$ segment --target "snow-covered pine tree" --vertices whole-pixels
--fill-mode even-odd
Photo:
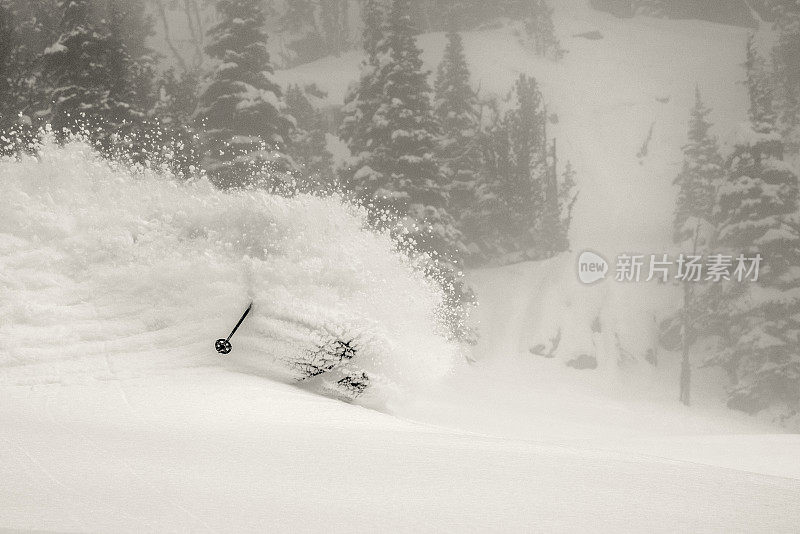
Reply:
[[[137,21],[135,17],[129,18],[129,13],[136,13],[137,1],[129,4],[119,0],[111,0],[99,8],[88,0],[62,0],[59,5],[63,10],[58,40],[45,50],[43,60],[43,75],[54,86],[50,119],[56,133],[83,131],[103,150],[113,152],[123,151],[127,156],[135,156],[130,150],[139,144],[130,140],[146,116],[139,99],[153,94],[145,90],[153,70],[144,68],[152,59],[143,42],[149,30],[145,19]],[[133,55],[125,36],[130,37],[140,56]],[[139,47],[135,43],[134,32],[138,32]],[[135,90],[141,90],[143,94],[136,94]]]
[[[10,2],[5,1],[0,4],[0,132],[8,132],[16,122],[16,117],[22,107],[16,92],[18,76],[15,71],[16,67],[13,51],[18,39],[14,26],[15,19]]]
[[[362,33],[362,45],[367,57],[368,64],[377,64],[377,60],[379,47],[383,39],[383,27],[385,15],[380,0],[366,0],[363,11],[363,19],[364,27]]]
[[[716,138],[710,134],[711,123],[708,118],[711,110],[703,103],[699,88],[695,88],[695,104],[690,113],[687,145],[683,146],[683,166],[673,182],[679,186],[673,225],[673,241],[680,245],[683,256],[680,275],[687,279],[682,281],[683,300],[681,310],[664,324],[669,328],[674,328],[675,333],[680,333],[680,345],[682,354],[679,401],[688,406],[691,401],[691,380],[692,372],[691,349],[696,340],[714,333],[716,310],[715,302],[720,298],[719,288],[706,284],[687,275],[689,256],[701,256],[710,254],[715,232],[714,208],[717,190],[724,174],[722,160]]]
[[[315,24],[314,16],[315,10],[315,6],[313,0],[286,0],[285,4],[284,11],[280,18],[280,22],[283,29],[293,32],[300,32],[307,29],[309,25],[314,28]]]
[[[137,162],[155,157],[161,149],[150,137],[149,130],[154,125],[146,123],[155,104],[156,97],[154,88],[155,64],[154,52],[145,43],[152,32],[152,22],[146,15],[142,0],[106,0],[103,26],[107,28],[105,60],[105,66],[109,71],[108,106],[102,119],[110,134],[103,137],[100,144]]]
[[[504,183],[512,173],[509,133],[502,118],[499,101],[492,99],[482,103],[487,116],[488,125],[483,128],[479,139],[483,166],[480,171],[476,194],[477,199],[476,208],[470,216],[464,220],[465,229],[472,240],[477,240],[478,250],[471,254],[470,261],[480,263],[500,258],[514,250],[513,237],[510,233],[511,212],[505,202]]]
[[[533,0],[531,7],[531,15],[526,21],[526,30],[532,41],[534,50],[537,55],[549,57],[557,60],[564,56],[565,51],[561,46],[556,34],[553,19],[553,10],[545,0]]]
[[[339,135],[347,144],[354,157],[367,151],[371,142],[371,120],[380,105],[382,87],[379,68],[379,47],[383,39],[383,31],[384,15],[379,0],[366,0],[362,11],[364,27],[362,34],[363,47],[366,55],[361,64],[359,82],[350,87],[345,98],[345,103],[343,108],[344,118],[339,130]]]
[[[572,216],[572,209],[577,197],[574,191],[575,184],[574,179],[576,173],[568,161],[560,180],[558,174],[557,139],[553,139],[549,153],[544,179],[543,190],[543,209],[541,215],[541,252],[547,256],[551,256],[569,249],[568,231]]]
[[[369,207],[376,223],[381,223],[387,210],[402,218],[408,236],[415,242],[417,250],[427,253],[437,261],[427,266],[444,284],[451,299],[449,310],[457,310],[456,302],[466,297],[454,263],[457,244],[462,240],[452,217],[446,209],[445,176],[436,157],[437,141],[441,131],[431,108],[431,90],[427,81],[428,73],[422,70],[421,50],[416,46],[410,13],[411,0],[393,0],[389,17],[382,31],[383,38],[376,44],[377,33],[370,24],[365,31],[365,47],[367,55],[359,85],[350,96],[346,111],[348,115],[341,130],[342,138],[347,142],[354,159],[342,173],[344,186],[351,190],[360,201]],[[447,318],[458,335],[465,333],[461,315]],[[366,12],[369,20],[377,20],[377,3],[368,2]]]
[[[421,50],[416,46],[410,14],[410,0],[394,0],[385,29],[385,35],[378,52],[384,59],[379,68],[379,80],[382,86],[380,105],[371,118],[373,125],[370,137],[371,151],[354,176],[359,194],[368,201],[410,216],[413,221],[433,230],[433,234],[418,233],[416,240],[431,251],[445,251],[456,241],[457,233],[445,208],[444,176],[435,155],[439,127],[431,108],[431,90],[427,81],[428,73],[422,70]]]
[[[349,28],[348,20],[349,14],[349,0],[320,0],[320,16],[323,35],[326,46],[326,52],[329,54],[333,53],[337,56],[345,50],[347,46],[347,39]]]
[[[561,58],[564,52],[556,35],[553,20],[553,10],[545,0],[505,0],[500,6],[507,16],[524,22],[526,32],[534,51],[537,55],[549,57],[556,60]]]
[[[688,142],[683,148],[684,155],[682,169],[673,182],[679,186],[674,222],[674,242],[680,243],[692,238],[696,233],[698,224],[708,226],[713,225],[712,213],[716,195],[716,190],[723,175],[723,161],[716,138],[710,134],[711,123],[708,118],[711,111],[702,101],[699,87],[695,88],[695,104],[690,113],[688,136]]]
[[[124,53],[125,71],[124,78],[130,88],[122,90],[130,94],[129,100],[134,108],[144,116],[148,115],[154,107],[157,97],[155,80],[156,74],[157,53],[148,44],[149,38],[154,34],[152,17],[148,14],[144,0],[107,0],[109,12],[110,29],[112,37]]]
[[[547,177],[547,142],[545,131],[547,119],[542,96],[535,78],[522,74],[516,82],[514,94],[518,105],[506,115],[505,122],[509,137],[511,172],[504,184],[505,201],[511,212],[511,235],[517,236],[517,249],[537,256],[541,254],[543,240],[541,236],[545,181]]]
[[[539,258],[549,255],[542,233],[543,226],[544,186],[549,170],[547,162],[547,142],[545,133],[546,115],[542,97],[534,78],[521,74],[515,84],[515,88],[509,96],[515,105],[505,113],[503,117],[488,128],[482,139],[483,156],[485,164],[479,189],[480,207],[484,246],[499,261],[517,261],[523,259]]]
[[[307,63],[331,54],[338,55],[349,47],[350,7],[351,0],[286,0],[276,6],[281,13],[278,19],[283,36],[287,42],[286,49],[291,50],[292,54],[280,53],[285,65],[293,65]]]
[[[333,159],[326,147],[327,143],[324,117],[310,102],[303,90],[297,85],[290,85],[286,92],[286,98],[287,112],[295,119],[295,127],[290,135],[289,153],[297,166],[296,174],[298,181],[298,189],[302,191],[331,191],[336,189],[333,170]]]
[[[157,100],[152,113],[158,127],[150,131],[151,139],[162,147],[167,157],[165,162],[177,176],[187,177],[195,173],[200,167],[199,145],[194,124],[194,113],[197,106],[197,88],[200,76],[196,71],[184,71],[178,74],[174,68],[169,68],[161,77],[158,82]]]
[[[746,57],[744,65],[746,76],[745,84],[747,88],[749,103],[748,115],[753,129],[757,132],[773,132],[777,121],[777,115],[774,105],[775,101],[773,81],[770,76],[764,59],[759,52],[755,43],[755,37],[751,32],[748,36],[746,47]]]
[[[475,227],[466,220],[474,216],[477,200],[476,196],[480,171],[483,166],[482,156],[478,139],[481,134],[478,97],[470,84],[470,73],[466,62],[461,35],[455,31],[448,31],[447,36],[448,43],[445,49],[442,61],[438,66],[435,84],[434,112],[441,127],[441,134],[437,153],[446,176],[448,199],[448,210],[456,220],[465,241],[461,248],[473,254],[478,252],[475,242],[466,232],[466,227]]]
[[[0,0],[0,132],[13,133],[16,142],[20,136],[27,138],[33,134],[38,111],[49,106],[48,99],[48,87],[41,75],[40,57],[45,48],[54,42],[58,36],[55,32],[60,18],[55,0],[39,0],[28,2],[21,2],[14,0]]]
[[[283,38],[287,40],[286,49],[292,53],[281,52],[281,58],[286,66],[290,66],[305,63],[319,59],[329,53],[322,31],[317,23],[317,14],[318,2],[310,0],[286,0],[283,6],[283,14],[279,17],[280,28],[283,33]]]
[[[208,55],[219,61],[201,92],[195,118],[201,136],[204,166],[213,182],[220,187],[235,187],[257,184],[269,187],[280,184],[291,164],[284,152],[292,124],[285,115],[281,89],[272,78],[273,71],[266,45],[267,36],[264,30],[265,18],[259,0],[220,0],[215,7],[222,19],[208,31],[210,42],[205,49]]]
[[[61,0],[59,6],[63,13],[60,25],[60,36],[54,44],[45,50],[43,64],[44,73],[54,88],[52,96],[51,124],[57,133],[74,132],[108,114],[108,110],[115,108],[115,103],[109,101],[111,77],[105,65],[108,37],[107,29],[93,15],[93,7],[90,0]]]
[[[558,194],[560,211],[561,228],[563,233],[563,242],[568,246],[563,250],[567,250],[569,246],[568,232],[571,225],[573,214],[573,210],[578,197],[578,193],[576,189],[577,184],[575,180],[577,173],[568,159],[565,164],[564,170],[561,175]]]
[[[776,86],[776,106],[779,113],[781,133],[792,152],[796,154],[800,151],[800,59],[800,4],[795,0],[771,0],[775,17],[773,25],[778,34],[772,53]]]
[[[718,243],[734,255],[743,254],[749,256],[759,254],[763,258],[757,283],[736,284],[723,295],[723,305],[717,308],[727,329],[723,338],[723,349],[714,362],[727,368],[734,381],[728,401],[729,406],[752,413],[776,404],[784,407],[788,415],[796,414],[800,408],[800,239],[798,219],[798,178],[783,160],[784,148],[775,124],[775,115],[771,102],[771,87],[758,73],[759,58],[749,45],[747,81],[750,103],[750,128],[741,134],[728,163],[728,177],[719,188],[716,218],[720,221]]]

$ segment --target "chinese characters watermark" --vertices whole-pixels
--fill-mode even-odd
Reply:
[[[615,273],[615,280],[621,282],[632,282],[658,280],[666,283],[671,277],[675,280],[683,282],[709,282],[732,281],[741,282],[758,280],[760,266],[762,261],[762,255],[747,256],[740,254],[736,256],[720,254],[713,254],[706,256],[681,254],[673,261],[667,254],[657,255],[651,254],[647,263],[647,268],[643,269],[645,265],[645,255],[634,255],[622,254],[617,257]]]
[[[725,281],[742,282],[757,282],[763,258],[759,253],[749,256],[741,253],[737,256],[716,253],[707,255],[681,254],[674,258],[666,254],[620,254],[616,259],[614,279],[618,282],[647,282],[654,281],[665,283],[671,280],[682,282],[691,282],[698,283],[705,282],[716,283]],[[604,279],[610,269],[606,260],[594,252],[584,251],[578,258],[578,275],[581,282],[588,284]]]

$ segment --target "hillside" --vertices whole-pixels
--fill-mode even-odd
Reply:
[[[575,275],[576,253],[591,248],[611,260],[620,252],[669,253],[674,179],[695,84],[703,88],[723,139],[744,116],[745,91],[739,84],[746,29],[693,21],[617,18],[588,9],[576,0],[569,10],[558,8],[556,24],[569,55],[559,64],[533,58],[506,26],[466,33],[465,42],[475,82],[484,94],[504,94],[520,70],[538,77],[556,121],[549,131],[559,139],[560,157],[575,164],[580,193],[571,234],[573,251],[547,261],[468,273],[481,303],[473,316],[482,338],[472,349],[448,343],[435,317],[443,296],[387,239],[365,229],[364,214],[336,199],[280,198],[257,192],[222,193],[203,181],[180,183],[156,172],[136,172],[103,162],[82,145],[45,146],[40,157],[0,162],[0,289],[0,529],[54,531],[460,532],[465,531],[794,532],[800,518],[800,439],[765,417],[753,418],[727,409],[706,371],[698,371],[695,407],[678,405],[676,356],[656,347],[654,325],[678,296],[676,289],[649,283],[580,285]],[[354,368],[375,378],[369,393],[351,403],[331,397],[325,380],[297,383],[290,358],[320,342],[321,333],[359,338],[364,349]],[[317,83],[335,105],[357,74],[359,55],[350,54],[277,73],[282,82]],[[250,299],[254,310],[235,337],[232,355],[223,359],[213,351],[213,340],[226,334]],[[443,50],[442,34],[421,35],[427,67],[433,70]],[[595,357],[596,370],[577,370],[564,364],[583,354]],[[552,346],[557,331],[562,339],[552,359],[531,353],[537,344]],[[653,136],[646,156],[636,157],[652,124]],[[574,35],[597,30],[603,39],[591,40]],[[646,362],[648,350],[656,351],[658,367]]]
[[[517,36],[520,30],[513,25],[464,33],[464,43],[474,85],[483,97],[504,97],[521,71],[536,77],[543,89],[549,112],[557,118],[548,126],[550,134],[558,140],[560,162],[570,161],[577,171],[578,195],[570,236],[572,259],[531,268],[558,269],[537,275],[553,279],[536,297],[551,314],[573,313],[555,320],[571,333],[566,337],[578,345],[590,342],[592,321],[597,317],[611,337],[619,336],[625,351],[642,361],[648,351],[657,351],[654,326],[677,302],[679,291],[653,283],[622,284],[609,282],[585,288],[578,283],[573,271],[578,254],[585,249],[598,252],[612,264],[620,253],[660,254],[677,252],[670,238],[676,188],[672,183],[681,165],[681,147],[686,141],[688,112],[694,101],[695,86],[699,87],[713,113],[715,132],[725,143],[746,117],[747,99],[741,66],[748,29],[696,21],[677,21],[649,18],[621,19],[593,10],[576,0],[556,11],[556,26],[568,55],[558,64],[532,55]],[[342,104],[348,85],[358,77],[359,53],[353,52],[338,58],[332,58],[277,73],[282,83],[315,84],[327,93],[330,105]],[[424,52],[425,68],[434,73],[445,44],[444,34],[425,34],[418,39]],[[342,160],[347,157],[346,150],[332,139],[331,150]],[[652,133],[646,156],[637,156],[652,126]],[[543,333],[552,336],[559,325],[547,324]],[[596,30],[603,37],[598,40],[580,36]],[[575,302],[572,311],[561,312],[565,302]],[[576,354],[562,352],[558,357],[568,359]],[[619,354],[606,355],[615,361]],[[526,349],[544,340],[535,340]]]

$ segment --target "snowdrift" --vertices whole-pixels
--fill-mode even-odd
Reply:
[[[26,375],[33,381],[97,375],[109,367],[96,362],[124,353],[124,361],[117,364],[123,374],[146,368],[217,364],[213,341],[226,335],[248,303],[254,301],[254,309],[233,340],[234,352],[224,360],[226,365],[287,381],[299,377],[293,362],[306,351],[334,339],[354,340],[360,351],[350,363],[353,372],[364,372],[384,392],[446,375],[458,348],[446,341],[436,317],[444,299],[436,283],[425,278],[388,236],[367,230],[364,213],[338,199],[303,196],[287,199],[259,191],[220,192],[203,179],[181,183],[166,173],[109,163],[78,141],[62,148],[47,141],[36,156],[0,162],[0,250],[2,298],[0,302],[0,365],[11,368],[1,376],[5,382]]]
[[[797,523],[800,482],[787,477],[786,458],[796,458],[797,440],[755,436],[736,443],[736,454],[720,459],[719,448],[730,447],[731,439],[686,437],[679,442],[649,433],[670,414],[599,399],[589,387],[578,393],[565,375],[543,373],[549,359],[509,357],[458,365],[457,350],[439,334],[435,312],[443,299],[435,285],[423,277],[386,236],[365,230],[363,214],[335,199],[273,197],[262,192],[221,193],[203,181],[181,183],[164,174],[111,165],[78,143],[59,148],[49,144],[34,158],[0,162],[0,409],[0,528],[57,531],[197,531],[344,532],[523,531],[538,527],[558,531],[731,531],[791,532]],[[294,382],[289,358],[328,333],[341,335],[345,331],[370,335],[356,365],[376,378],[365,404],[386,400],[399,418],[310,393],[265,377]],[[528,345],[521,337],[544,279],[530,264],[474,277],[487,305],[481,313],[485,332],[504,332],[503,353]],[[233,340],[234,351],[227,360],[214,354],[213,341],[228,331],[251,297],[255,308]],[[514,286],[518,294],[493,303],[485,289],[508,295]],[[586,441],[603,426],[606,440]],[[669,416],[669,426],[685,428],[680,418]],[[750,449],[761,461],[742,461]],[[616,431],[639,424],[638,433]]]

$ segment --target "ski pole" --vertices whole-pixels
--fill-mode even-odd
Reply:
[[[252,300],[251,302],[227,338],[225,339],[218,339],[215,343],[215,348],[217,352],[224,355],[230,353],[232,349],[232,346],[230,342],[231,337],[232,337],[244,320],[250,311],[253,305]]]

